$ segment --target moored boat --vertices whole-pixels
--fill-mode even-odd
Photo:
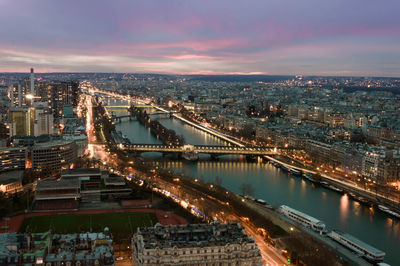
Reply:
[[[373,203],[369,200],[368,200],[363,197],[359,196],[355,198],[356,200],[360,202],[360,203],[369,207],[372,207],[373,205]]]
[[[393,211],[387,207],[383,205],[378,205],[378,208],[382,211],[391,215],[399,219],[400,219],[400,214],[394,211]]]
[[[343,245],[349,249],[354,251],[368,260],[375,262],[382,262],[385,256],[385,252],[382,251],[377,249],[362,241],[353,236],[346,233],[343,233],[337,230],[333,230],[332,232],[328,234],[329,237]]]
[[[349,197],[354,198],[356,198],[356,195],[352,192],[350,192],[349,195]]]
[[[321,221],[313,217],[294,209],[289,207],[285,205],[283,205],[279,207],[278,212],[279,212],[287,217],[292,220],[299,223],[304,226],[310,228],[315,231],[319,232],[320,234],[325,233],[326,233],[325,224]]]
[[[333,190],[339,193],[343,193],[343,190],[332,185],[327,186],[332,190]]]
[[[303,173],[299,170],[295,170],[297,169],[290,168],[289,172],[293,175],[296,176],[301,176],[302,174]]]
[[[317,181],[309,175],[307,174],[302,175],[305,176],[303,177],[313,183],[317,183]]]
[[[281,165],[280,167],[282,167],[280,168],[288,172],[290,171],[290,168],[285,165]]]
[[[325,181],[321,181],[320,184],[328,188],[329,188],[329,183]]]

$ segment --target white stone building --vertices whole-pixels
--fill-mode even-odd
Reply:
[[[217,222],[211,224],[195,224],[172,226],[163,226],[159,224],[153,227],[146,227],[138,228],[137,232],[132,239],[132,245],[134,265],[239,265],[262,265],[262,258],[259,250],[253,239],[247,236],[244,230],[239,223],[233,223],[221,224]]]

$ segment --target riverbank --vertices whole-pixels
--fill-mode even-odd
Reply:
[[[137,175],[139,175],[153,191],[169,191],[168,195],[174,195],[180,199],[181,205],[185,206],[190,203],[212,220],[218,220],[222,222],[233,221],[240,222],[246,229],[249,234],[256,239],[257,244],[264,255],[265,262],[275,262],[278,264],[284,264],[286,260],[281,253],[282,248],[288,251],[294,259],[299,261],[303,261],[309,264],[316,261],[322,262],[329,260],[333,266],[338,261],[338,257],[333,253],[327,249],[321,248],[321,244],[314,241],[305,234],[301,233],[291,234],[287,237],[290,231],[290,226],[282,220],[275,217],[272,213],[267,217],[261,214],[257,211],[248,207],[242,197],[222,187],[188,177],[180,176],[160,170],[151,169],[146,171],[143,166],[141,171],[135,170]],[[126,155],[122,151],[118,151],[119,156],[121,161],[126,161]],[[118,167],[121,172],[128,168],[121,162]],[[279,248],[275,248],[275,242],[272,238],[279,238]],[[312,252],[319,246],[322,252],[316,253]],[[110,125],[103,125],[100,130],[108,129]],[[307,243],[306,247],[297,245],[296,243]],[[300,247],[308,251],[298,250]],[[103,121],[107,124],[107,119]],[[109,147],[113,150],[115,147]],[[110,135],[106,133],[102,135]]]
[[[363,198],[367,198],[367,200],[372,202],[377,205],[383,205],[391,209],[400,214],[400,193],[398,196],[397,200],[393,200],[384,195],[378,194],[375,190],[375,194],[373,191],[363,188],[360,184],[352,184],[347,180],[338,178],[322,173],[321,175],[324,181],[338,186],[347,191],[355,194],[359,197]],[[226,137],[229,136],[225,133],[212,128],[203,126],[198,122],[188,117],[183,117],[180,115],[174,114],[174,117],[188,124],[213,135],[220,138],[225,141],[240,146],[251,145],[251,143],[244,141],[232,136]],[[312,169],[307,169],[303,167],[299,167],[292,163],[294,159],[284,156],[282,153],[283,160],[281,160],[281,164],[286,165],[287,167],[299,170],[305,173],[315,174],[319,174],[318,169],[310,168]],[[269,156],[265,156],[269,159],[273,158]]]
[[[270,156],[265,156],[268,160],[273,161],[286,166],[300,171],[304,174],[315,174],[320,176],[320,181],[324,181],[333,186],[343,190],[345,193],[354,195],[355,199],[361,199],[361,203],[369,205],[373,204],[377,206],[379,205],[383,205],[395,210],[396,212],[400,213],[400,206],[392,201],[380,196],[373,192],[367,190],[360,187],[356,187],[348,182],[337,179],[325,174],[320,174],[316,171],[307,169],[288,163],[293,159],[283,157],[277,158]]]
[[[240,193],[239,186],[244,183],[252,184],[255,189],[254,196],[269,202],[275,206],[285,204],[325,221],[330,228],[335,228],[349,233],[368,243],[374,244],[378,248],[387,252],[387,257],[390,264],[397,265],[396,248],[399,243],[399,223],[389,217],[375,208],[369,208],[324,186],[319,186],[295,176],[289,175],[283,170],[257,160],[253,161],[248,161],[239,156],[222,156],[217,160],[211,160],[205,156],[201,156],[198,162],[189,162],[180,160],[172,156],[163,158],[160,154],[149,153],[144,155],[144,161],[153,161],[155,165],[149,166],[154,169],[164,167],[170,170],[210,182],[214,182],[216,177],[220,177],[224,186],[234,192]],[[212,145],[226,145],[209,134],[201,132],[183,121],[174,118],[159,120],[168,128],[173,128],[179,133],[190,139],[190,143],[207,144],[211,141]],[[158,140],[150,137],[150,133],[145,130],[136,122],[129,122],[123,125],[123,132],[139,143],[157,143]]]
[[[254,238],[258,238],[257,245],[268,253],[272,252],[281,256],[294,259],[292,261],[301,261],[309,265],[317,263],[321,264],[326,263],[330,265],[340,265],[340,258],[334,254],[333,250],[328,247],[323,243],[315,240],[302,231],[296,226],[292,225],[280,217],[277,213],[247,199],[220,186],[210,183],[184,176],[177,177],[172,174],[167,174],[162,171],[158,171],[151,179],[152,184],[159,190],[168,191],[167,195],[173,195],[186,203],[183,204],[193,204],[203,213],[212,220],[218,220],[222,222],[237,221],[250,231],[250,235]],[[285,254],[281,253],[283,249],[287,252]],[[320,252],[313,252],[318,248]],[[295,232],[292,227],[298,228]]]

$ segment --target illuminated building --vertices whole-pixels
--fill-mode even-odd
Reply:
[[[13,107],[20,107],[25,106],[27,105],[26,96],[29,92],[25,86],[21,86],[20,84],[15,84],[10,87],[10,102],[11,100],[10,106]]]
[[[158,224],[154,227],[140,227],[134,235],[132,239],[132,245],[134,265],[239,265],[262,265],[262,258],[259,250],[253,239],[248,237],[239,223],[233,223],[221,224],[216,222],[212,224],[197,224],[166,226]]]
[[[32,96],[35,95],[34,92],[34,70],[32,67],[30,70],[30,93]],[[32,104],[33,102],[33,97],[32,99]]]
[[[35,108],[33,109],[32,110],[34,114],[33,119],[33,136],[39,136],[45,134],[53,134],[53,114],[50,113],[46,102],[42,103],[43,102],[35,102],[34,104]]]
[[[27,152],[25,148],[0,148],[0,172],[12,170],[21,170],[25,169],[26,159]]]
[[[11,132],[11,135],[17,135],[24,136],[31,135],[31,109],[27,107],[14,107],[9,109],[9,119],[13,124],[14,122],[13,128],[15,128],[15,132]]]
[[[51,107],[55,118],[59,118],[63,117],[63,109],[64,105],[68,104],[72,104],[73,107],[76,107],[78,103],[79,93],[79,82],[75,82],[71,81],[72,82],[66,82],[56,83],[50,84],[50,98],[49,102],[51,103]]]
[[[11,171],[5,172],[0,174],[0,192],[7,193],[12,193],[23,190],[22,183],[22,179],[24,171],[22,170],[17,170],[15,171]]]
[[[57,140],[53,140],[48,142],[42,143],[37,143],[31,147],[29,157],[32,164],[32,168],[37,169],[47,169],[55,171],[59,171],[63,166],[71,164],[76,159],[78,155],[77,146],[73,141]]]

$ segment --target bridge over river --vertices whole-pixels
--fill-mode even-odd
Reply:
[[[279,154],[282,150],[286,150],[289,148],[279,147],[249,147],[227,146],[196,145],[187,145],[177,146],[157,144],[126,144],[118,146],[120,149],[140,154],[140,153],[147,152],[175,153],[184,153],[201,154],[199,153],[214,155],[214,156],[221,155],[235,154],[236,155],[261,156]]]

